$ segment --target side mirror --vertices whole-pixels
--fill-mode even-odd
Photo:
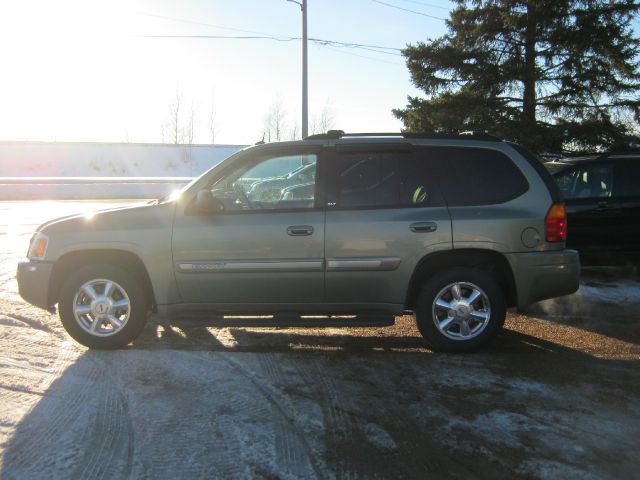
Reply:
[[[203,189],[198,191],[196,197],[194,206],[196,211],[200,213],[213,213],[218,212],[224,210],[224,206],[222,202],[218,199],[213,196],[212,192],[208,189]]]

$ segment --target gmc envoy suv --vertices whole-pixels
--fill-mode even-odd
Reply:
[[[140,205],[51,220],[39,227],[31,240],[27,259],[19,264],[17,275],[21,297],[40,308],[51,309],[57,304],[64,328],[77,342],[92,348],[120,348],[140,335],[150,312],[173,319],[186,316],[217,326],[365,326],[392,325],[396,316],[414,313],[420,331],[431,348],[446,351],[471,351],[489,342],[502,327],[508,307],[523,308],[539,300],[576,292],[580,268],[577,251],[565,249],[566,215],[557,185],[537,158],[521,147],[486,134],[346,134],[339,130],[297,141],[257,145],[237,152],[168,198]]]

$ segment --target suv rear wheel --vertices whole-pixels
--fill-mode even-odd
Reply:
[[[139,335],[144,328],[148,311],[143,291],[134,275],[121,268],[114,266],[97,264],[84,267],[71,274],[62,286],[59,302],[59,312],[64,328],[76,341],[90,348],[103,349],[112,349],[124,347]]]
[[[436,274],[427,280],[420,293],[416,303],[416,317],[419,330],[431,348],[438,351],[461,352],[476,350],[493,339],[504,323],[506,315],[506,306],[503,292],[494,278],[485,272],[474,268],[457,267]]]

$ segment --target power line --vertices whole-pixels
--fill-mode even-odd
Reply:
[[[371,0],[372,2],[380,4],[388,7],[415,14],[434,19],[441,20],[446,20],[445,18],[432,15],[417,11],[409,9],[404,8],[396,5],[391,4],[378,0]]]
[[[300,37],[286,37],[264,36],[259,35],[253,36],[244,36],[222,35],[132,35],[136,38],[174,38],[197,39],[234,39],[247,40],[264,39],[285,42],[300,40]]]
[[[450,8],[441,6],[416,0],[399,0],[406,2],[420,5],[428,7],[440,9],[448,11],[450,10]]]
[[[338,47],[355,48],[372,51],[373,52],[392,55],[401,56],[402,49],[394,47],[387,47],[375,45],[345,42],[329,40],[317,38],[309,38],[309,40],[318,44],[327,45]]]
[[[177,22],[221,29],[224,30],[235,31],[244,33],[248,33],[267,36],[272,36],[277,37],[278,35],[270,33],[243,29],[208,23],[196,21],[188,19],[174,17],[138,11],[130,11],[134,14],[144,16]]]
[[[261,35],[167,35],[133,35],[134,38],[166,38],[189,39],[221,39],[244,40],[272,40],[282,42],[299,41],[302,37],[284,37]],[[309,38],[308,41],[321,45],[345,48],[363,49],[377,53],[398,56],[402,56],[400,48],[363,44],[344,42],[315,38]]]
[[[180,18],[137,11],[131,11],[135,14],[177,22],[197,25],[226,30],[253,34],[257,36],[228,36],[204,35],[200,36],[194,35],[138,35],[135,37],[160,38],[208,38],[231,39],[268,39],[278,41],[292,41],[302,39],[298,36],[280,35],[279,34],[243,29]],[[359,43],[338,41],[319,38],[309,38],[309,41],[340,47],[386,50],[390,51],[401,52],[401,48]],[[388,53],[386,52],[376,52],[379,53]]]
[[[353,56],[378,62],[399,66],[404,66],[404,64],[396,62],[390,61],[368,56],[342,50],[335,48],[330,47],[324,44],[317,43],[316,46],[339,53]]]

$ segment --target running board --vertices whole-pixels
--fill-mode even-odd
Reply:
[[[393,326],[396,318],[391,314],[383,313],[366,313],[349,316],[343,315],[337,316],[307,315],[301,316],[294,313],[282,313],[268,316],[246,315],[232,315],[209,317],[190,316],[177,318],[174,324],[188,326],[233,327],[281,327],[310,328],[333,327],[372,327]],[[170,323],[174,323],[173,319]]]

